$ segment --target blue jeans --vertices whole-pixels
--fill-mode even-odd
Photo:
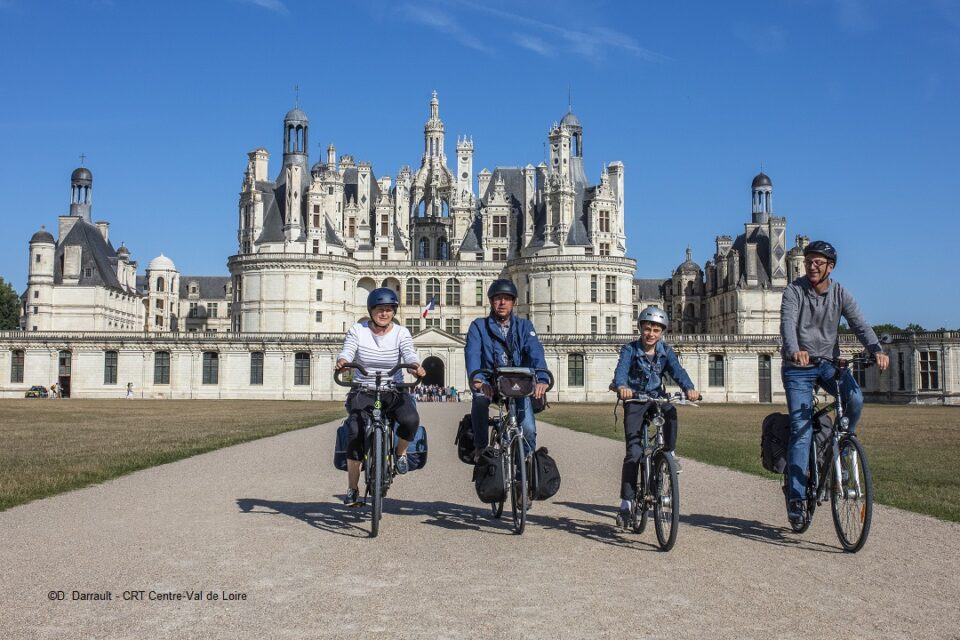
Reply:
[[[832,379],[836,368],[828,362],[809,367],[783,367],[781,373],[791,422],[790,441],[787,453],[787,498],[792,501],[806,498],[807,477],[809,469],[812,432],[813,398],[814,383],[819,383],[823,389],[832,394],[837,394],[836,382]],[[843,401],[844,415],[850,419],[849,431],[853,432],[860,418],[863,407],[863,394],[849,369],[841,377],[839,392]]]
[[[489,407],[492,401],[481,393],[474,390],[471,411],[471,417],[474,430],[474,444],[477,449],[482,449],[488,447],[489,435],[488,419],[489,415]],[[531,397],[527,397],[517,400],[517,418],[520,423],[525,442],[525,447],[528,453],[535,449],[536,441],[536,429]]]

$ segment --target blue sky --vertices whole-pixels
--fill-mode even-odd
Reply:
[[[831,240],[841,252],[835,277],[855,293],[869,321],[960,328],[960,298],[953,253],[960,227],[957,189],[960,166],[960,0],[769,0],[753,2],[654,2],[447,0],[328,2],[297,0],[207,0],[203,2],[63,1],[0,0],[0,211],[5,229],[0,260],[0,275],[22,290],[26,283],[28,237],[42,225],[52,230],[69,205],[69,176],[83,152],[94,175],[93,218],[110,220],[114,244],[125,241],[142,267],[162,251],[187,275],[226,275],[226,258],[236,251],[237,198],[248,151],[262,145],[271,152],[271,174],[279,168],[282,116],[293,105],[295,84],[310,121],[311,160],[332,141],[339,151],[373,163],[376,175],[394,175],[402,164],[418,165],[431,90],[438,90],[450,156],[457,134],[473,135],[476,170],[541,161],[548,127],[565,113],[570,91],[574,110],[584,125],[584,156],[589,178],[596,183],[602,165],[616,159],[625,163],[628,248],[641,277],[666,277],[683,259],[688,245],[701,266],[713,255],[716,234],[738,235],[750,217],[750,182],[761,167],[773,180],[775,214],[788,217],[787,232]]]

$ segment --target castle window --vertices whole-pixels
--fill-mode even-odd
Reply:
[[[219,360],[217,352],[203,352],[202,359],[202,384],[218,384],[218,380]]]
[[[35,262],[39,264],[41,261],[41,255],[38,253],[37,253],[35,258]]]
[[[421,303],[421,284],[418,278],[408,278],[406,282],[406,297],[405,304],[419,306]]]
[[[590,283],[591,288],[590,293],[590,302],[598,302],[598,275],[590,275],[591,280]]]
[[[617,334],[617,317],[613,316],[610,316],[605,319],[605,326],[607,334]]]
[[[207,307],[208,313],[208,317],[213,318],[218,318],[218,303],[209,303]]]
[[[601,210],[599,213],[599,232],[610,232],[610,212],[607,210]]]
[[[387,261],[389,258],[389,249],[386,247],[382,247],[381,250],[381,256],[380,256],[382,261]]]
[[[492,227],[493,237],[498,238],[507,238],[507,215],[496,215],[492,217]]]
[[[426,289],[426,299],[428,302],[432,299],[436,300],[438,305],[440,301],[441,291],[441,287],[439,279],[435,278],[431,278],[427,280]]]
[[[420,332],[421,328],[421,319],[419,316],[412,318],[405,318],[404,325],[413,336]]]
[[[925,391],[932,390],[936,390],[940,388],[939,364],[939,353],[935,351],[919,351],[919,374],[920,390]]]
[[[599,248],[599,256],[610,256],[610,247],[609,243],[600,243]]]
[[[480,280],[476,280],[476,306],[483,306],[484,302],[484,297],[483,282]]]
[[[154,384],[169,384],[170,378],[170,353],[165,351],[154,352]]]
[[[11,352],[11,362],[10,383],[22,383],[24,379],[24,367],[25,355],[23,350],[15,350]]]
[[[598,317],[596,316],[591,316],[591,334],[597,334],[598,332]]]
[[[164,301],[161,299],[157,299],[155,302],[155,308],[158,310],[162,310],[164,307]]]
[[[323,278],[323,272],[321,271],[317,271],[316,275],[316,279],[318,280],[322,280]]]
[[[188,317],[193,318],[198,317],[198,303],[194,302],[191,302],[189,308]]]
[[[616,276],[606,276],[605,281],[605,303],[616,303],[617,301]]]
[[[493,261],[507,261],[507,248],[494,248],[492,251],[492,257]]]
[[[333,195],[334,193],[334,189],[331,185],[329,188],[328,186],[328,195]]]
[[[156,285],[157,287],[157,291],[162,293],[165,289],[165,283],[164,278],[158,276]]]
[[[440,329],[440,319],[437,317],[427,317],[426,320],[426,329],[433,328]]]
[[[104,384],[112,385],[117,383],[118,355],[118,351],[104,351]]]
[[[459,335],[461,331],[461,326],[459,318],[447,318],[446,321],[446,332],[455,335]]]
[[[381,228],[380,233],[384,236],[388,235],[389,229],[389,218],[388,214],[383,214],[381,217]]]
[[[353,238],[356,234],[356,222],[355,218],[351,217],[348,221],[348,237]]]
[[[448,241],[444,238],[440,238],[437,242],[437,259],[442,260],[449,260],[449,246]]]
[[[422,260],[429,259],[429,242],[427,238],[420,238],[418,245],[418,249],[417,258]]]
[[[583,354],[575,353],[568,355],[568,386],[573,387],[584,387],[584,358]]]
[[[320,253],[320,243],[319,239],[314,239],[312,243],[312,251],[314,255],[319,255]]]
[[[315,300],[319,302],[323,300],[323,293],[322,289],[316,289],[315,294]]]
[[[250,385],[262,385],[263,383],[264,352],[251,352],[250,357]]]
[[[310,354],[306,352],[299,352],[295,354],[294,380],[294,384],[298,386],[305,386],[310,384]]]
[[[320,323],[322,322],[322,311],[319,310],[315,312],[315,322]]]
[[[712,387],[723,387],[725,383],[724,374],[724,356],[719,354],[712,354],[709,356],[708,373],[708,384]]]
[[[319,214],[320,210],[320,206],[315,204],[314,206],[313,204],[313,212],[314,214]],[[314,217],[315,222],[315,226],[319,226],[319,217],[320,216],[316,215]]]
[[[33,295],[34,299],[38,299],[39,297],[39,290],[35,289],[34,288]]]
[[[455,306],[460,306],[461,289],[459,280],[455,278],[452,278],[446,281],[446,295],[445,304]]]

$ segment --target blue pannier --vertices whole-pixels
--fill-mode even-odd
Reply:
[[[427,435],[424,426],[420,425],[417,429],[410,443],[407,454],[409,470],[417,470],[422,468],[426,465],[428,453]],[[336,469],[343,471],[347,470],[347,455],[349,440],[349,435],[346,422],[337,428],[334,455],[334,465]],[[398,439],[395,434],[394,443],[395,447]]]

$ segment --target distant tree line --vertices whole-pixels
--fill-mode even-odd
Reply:
[[[912,333],[935,332],[960,331],[960,329],[949,329],[942,326],[936,329],[928,329],[916,323],[911,323],[904,327],[899,326],[891,323],[884,323],[873,326],[874,331],[879,335],[883,333],[897,334],[898,333]],[[839,329],[840,333],[845,333],[849,334],[853,332],[846,323],[841,323]]]

